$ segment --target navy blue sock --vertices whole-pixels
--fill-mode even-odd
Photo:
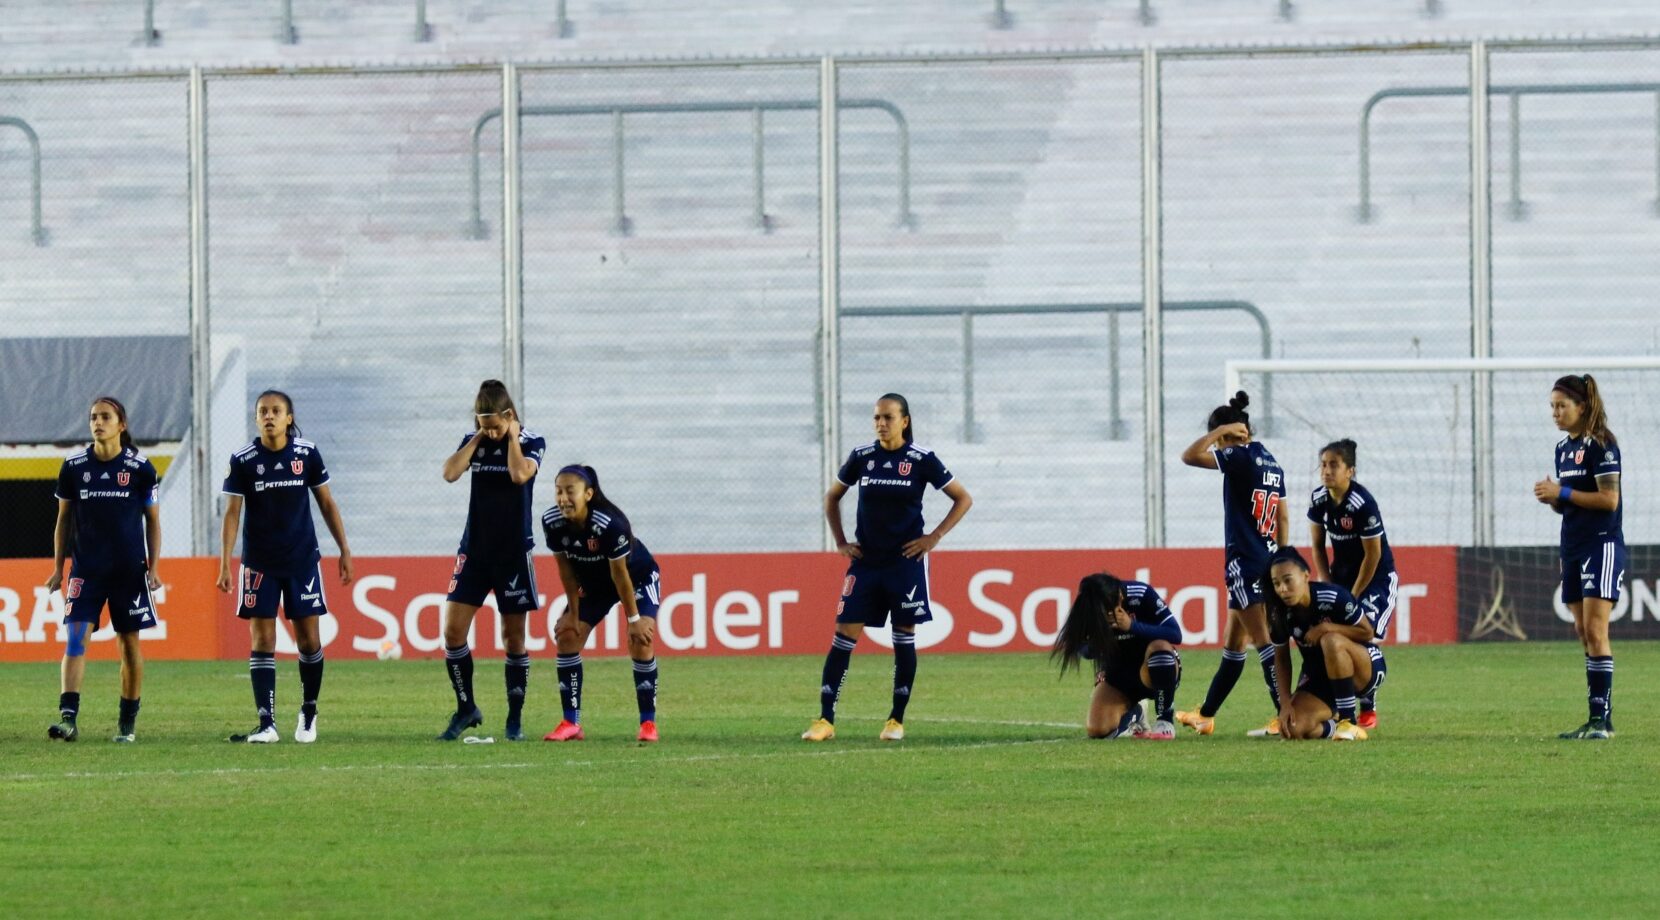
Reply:
[[[1156,719],[1169,722],[1174,722],[1173,707],[1178,681],[1178,667],[1176,655],[1171,652],[1155,652],[1146,660],[1155,695]]]
[[[1275,651],[1274,646],[1270,645],[1258,650],[1259,662],[1262,668],[1265,681],[1272,701],[1273,711],[1277,714],[1282,706],[1274,671]]]
[[[276,669],[273,652],[255,652],[250,653],[249,666],[253,695],[260,721],[259,728],[263,729],[274,725],[275,716]]]
[[[633,667],[640,722],[655,721],[658,680],[658,669],[656,660],[653,658],[646,661],[633,661]]]
[[[121,697],[119,701],[119,709],[118,726],[121,734],[132,734],[140,707],[140,699]]]
[[[1235,651],[1225,649],[1222,654],[1222,660],[1208,690],[1207,695],[1199,711],[1201,716],[1207,718],[1214,717],[1232,690],[1243,671],[1246,654],[1243,650]]]
[[[531,658],[527,654],[519,656],[507,655],[505,665],[505,681],[508,709],[507,722],[516,724],[520,721],[527,692]]]
[[[1589,713],[1592,720],[1605,719],[1611,715],[1611,693],[1614,670],[1614,662],[1612,656],[1586,656],[1586,667],[1588,690]]]
[[[60,714],[63,721],[74,723],[77,719],[80,702],[80,692],[66,692],[60,694]]]
[[[299,672],[302,685],[302,713],[309,717],[315,716],[324,672],[324,653],[319,647],[315,652],[309,654],[301,652],[299,656]]]
[[[838,633],[834,637],[823,668],[821,690],[821,718],[833,723],[837,701],[850,664],[851,655],[857,643],[857,639],[850,639]]]
[[[458,713],[470,713],[476,706],[473,691],[473,679],[474,663],[470,647],[463,645],[453,648],[449,647],[445,648],[446,668],[455,694]]]
[[[1355,722],[1357,701],[1355,695],[1353,676],[1337,678],[1328,677],[1328,681],[1335,699],[1336,718],[1340,721]]]
[[[917,669],[917,655],[915,645],[915,634],[895,630],[892,635],[894,652],[894,665],[892,705],[888,719],[903,722],[913,687]]]
[[[558,654],[556,661],[557,674],[564,720],[574,723],[580,723],[581,698],[583,675],[583,663],[580,652],[570,655]]]

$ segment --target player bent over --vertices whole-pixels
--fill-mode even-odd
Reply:
[[[1275,651],[1274,670],[1281,703],[1279,718],[1282,737],[1288,740],[1311,739],[1365,741],[1368,733],[1356,724],[1357,694],[1374,694],[1387,675],[1383,653],[1373,642],[1373,626],[1351,594],[1340,585],[1310,580],[1308,564],[1294,548],[1283,548],[1275,554],[1270,571],[1274,597],[1268,604],[1269,629]],[[1302,657],[1302,671],[1292,692],[1290,643],[1295,642]]]
[[[1138,581],[1123,581],[1108,573],[1084,576],[1065,623],[1061,627],[1050,656],[1060,661],[1062,673],[1080,666],[1081,659],[1093,659],[1096,677],[1085,726],[1089,738],[1135,738],[1145,740],[1174,740],[1175,734],[1173,704],[1180,677],[1180,660],[1176,647],[1183,640],[1179,622],[1155,589]],[[1142,717],[1142,700],[1154,699],[1156,722],[1149,728]]]

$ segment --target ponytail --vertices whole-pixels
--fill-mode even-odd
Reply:
[[[102,395],[94,398],[91,405],[95,406],[100,403],[108,404],[113,408],[122,427],[119,436],[121,446],[125,449],[134,449],[134,442],[129,429],[127,412],[122,402],[114,397],[106,395]]]
[[[1226,424],[1241,423],[1250,426],[1249,415],[1244,411],[1249,403],[1248,393],[1240,389],[1225,405],[1219,406],[1210,413],[1206,425],[1206,430],[1213,430]]]
[[[1066,620],[1060,627],[1050,655],[1051,660],[1059,660],[1063,676],[1069,669],[1079,669],[1086,650],[1099,660],[1112,653],[1116,646],[1108,620],[1109,614],[1120,606],[1124,597],[1124,587],[1121,580],[1107,573],[1096,573],[1084,577],[1079,583],[1078,594],[1071,607]]]
[[[267,389],[259,394],[256,398],[256,406],[260,399],[270,396],[282,399],[284,402],[291,420],[286,430],[286,435],[291,440],[302,436],[301,430],[297,423],[294,411],[293,402],[290,396],[285,392],[274,389]]]
[[[1580,375],[1569,375],[1559,378],[1553,386],[1553,390],[1562,392],[1579,405],[1582,412],[1581,424],[1585,436],[1605,447],[1616,444],[1616,439],[1609,427],[1605,406],[1596,381],[1590,374]]]
[[[905,443],[910,444],[914,442],[914,432],[908,400],[902,395],[892,392],[888,392],[879,397],[878,402],[885,401],[893,401],[899,404],[902,414],[905,418],[905,422],[902,435]]]

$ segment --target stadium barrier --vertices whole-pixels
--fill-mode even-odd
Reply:
[[[1559,552],[1556,546],[1459,549],[1459,641],[1528,640],[1576,640],[1571,611],[1560,601]],[[1622,597],[1611,612],[1609,630],[1611,640],[1660,639],[1660,545],[1629,546]]]
[[[936,618],[918,631],[918,646],[938,652],[1046,651],[1082,574],[1104,569],[1154,584],[1182,621],[1189,648],[1217,646],[1225,620],[1226,595],[1221,586],[1221,554],[1215,549],[1059,550],[937,552],[930,556],[929,589]],[[828,642],[846,560],[826,553],[664,555],[658,642],[666,655],[820,654]],[[341,588],[335,559],[324,559],[325,598],[333,614],[321,624],[325,650],[334,658],[372,658],[389,642],[403,655],[433,657],[441,655],[441,615],[454,557],[366,557],[354,559],[355,583]],[[215,558],[166,559],[161,569],[165,587],[154,598],[162,625],[144,634],[145,655],[153,660],[244,659],[248,632],[233,615],[239,596],[217,592]],[[1451,547],[1407,547],[1394,549],[1403,578],[1390,643],[1448,644],[1458,639],[1458,549]],[[0,560],[0,661],[55,661],[63,652],[62,597],[43,588],[50,560]],[[529,621],[527,645],[532,655],[552,655],[551,628],[566,606],[553,557],[537,556],[536,569],[541,606]],[[626,655],[625,631],[613,615],[593,633],[588,654]],[[500,650],[496,617],[487,606],[475,626],[474,647],[485,653]],[[113,635],[107,627],[93,635],[92,658],[115,658]],[[296,649],[286,631],[279,630],[279,654],[293,655]],[[888,629],[866,631],[870,642],[888,647]]]

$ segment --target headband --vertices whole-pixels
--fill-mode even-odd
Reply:
[[[557,475],[569,474],[579,477],[591,487],[595,485],[594,481],[585,468],[580,465],[573,464],[565,466],[558,470]]]

